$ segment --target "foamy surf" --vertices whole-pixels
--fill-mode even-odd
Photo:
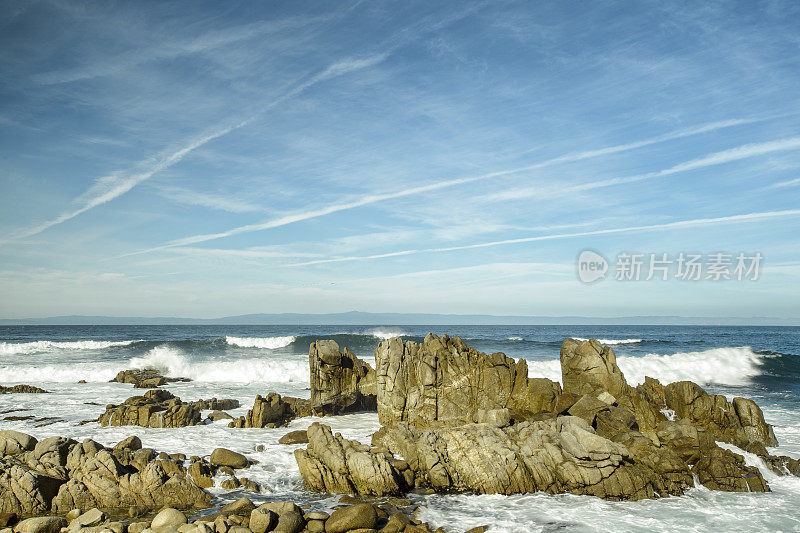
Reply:
[[[638,343],[644,342],[644,339],[595,339],[602,344],[607,345],[633,344]],[[578,337],[571,337],[577,340],[585,341],[590,339]]]
[[[288,346],[296,340],[296,336],[258,337],[252,337],[246,338],[242,337],[226,336],[226,343],[229,345],[245,348],[277,349]]]
[[[665,384],[685,380],[690,380],[702,385],[714,384],[728,386],[743,386],[749,384],[753,378],[761,374],[761,362],[766,356],[756,353],[749,347],[727,347],[695,352],[681,352],[670,355],[648,354],[641,357],[633,357],[619,356],[617,361],[629,384],[636,385],[644,382],[645,376],[656,378]],[[561,381],[560,360],[555,359],[543,361],[528,361],[529,377],[545,377],[554,381]]]
[[[274,358],[264,357],[249,359],[207,360],[192,360],[184,353],[177,349],[162,344],[150,350],[144,356],[133,358],[129,361],[129,368],[154,368],[168,377],[182,377],[201,382],[213,382],[250,383],[257,382],[274,383],[309,382],[309,369],[307,356],[303,357],[282,356]]]
[[[374,337],[382,340],[386,340],[395,337],[401,337],[407,334],[401,330],[397,329],[391,329],[375,328],[375,329],[367,331],[365,333]]]
[[[19,343],[14,343],[0,342],[0,354],[6,355],[23,354],[32,354],[46,352],[56,350],[97,350],[120,346],[127,346],[137,342],[142,342],[141,340],[119,341],[106,341],[88,340],[61,342],[57,341],[42,340],[33,342]]]

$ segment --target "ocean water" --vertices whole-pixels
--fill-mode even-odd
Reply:
[[[280,429],[230,429],[225,422],[177,429],[101,428],[97,423],[78,424],[97,417],[108,403],[118,403],[139,392],[128,385],[107,382],[120,370],[153,366],[171,376],[193,378],[192,382],[171,384],[166,388],[183,399],[237,398],[243,407],[229,412],[234,416],[246,413],[256,395],[273,392],[309,398],[308,345],[315,340],[331,338],[374,365],[373,352],[380,340],[394,336],[420,341],[428,331],[460,336],[469,344],[484,352],[502,352],[528,361],[530,375],[560,380],[559,347],[565,337],[596,338],[613,346],[629,384],[639,383],[648,375],[669,382],[690,378],[713,393],[754,398],[761,406],[781,445],[770,451],[800,458],[800,327],[575,326],[0,326],[0,385],[24,383],[45,387],[51,394],[0,395],[0,428],[20,430],[40,438],[55,435],[94,439],[109,446],[134,433],[148,446],[161,451],[205,455],[220,445],[239,451],[259,462],[242,474],[262,484],[261,494],[213,489],[221,504],[244,495],[262,501],[287,499],[329,510],[339,498],[305,492],[292,453],[296,446],[278,445],[278,439],[288,431],[305,428],[314,420],[304,417]],[[530,494],[517,496],[473,495],[411,496],[423,507],[420,518],[453,531],[462,531],[481,524],[493,525],[492,531],[740,531],[800,531],[800,477],[778,477],[761,468],[773,492],[733,494],[694,488],[686,496],[639,502],[608,502],[587,496]],[[365,413],[320,419],[347,437],[369,442],[369,435],[379,427],[376,414]],[[749,463],[760,467],[758,457],[745,455]],[[8,418],[34,416],[24,421]]]

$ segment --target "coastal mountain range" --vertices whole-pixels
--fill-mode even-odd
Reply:
[[[34,318],[14,318],[0,319],[0,325],[715,325],[731,326],[741,325],[758,326],[800,326],[800,318],[752,317],[655,316],[611,316],[599,317],[577,316],[545,316],[454,314],[398,313],[377,313],[350,311],[351,312],[318,314],[286,313],[270,314],[266,313],[248,314],[211,318],[162,317],[125,317],[74,315]]]

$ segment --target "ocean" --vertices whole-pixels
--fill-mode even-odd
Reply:
[[[649,375],[667,383],[688,378],[712,393],[752,398],[762,407],[767,421],[773,425],[780,445],[771,452],[800,458],[800,327],[630,326],[201,326],[0,326],[0,385],[24,383],[48,389],[53,393],[0,395],[0,428],[23,431],[39,438],[60,435],[78,439],[91,438],[108,446],[136,433],[148,448],[204,456],[220,445],[238,451],[259,462],[242,475],[262,484],[261,494],[211,488],[222,503],[245,495],[256,501],[291,500],[329,511],[339,498],[305,492],[292,452],[297,446],[278,445],[278,439],[288,431],[306,428],[313,419],[299,419],[280,429],[230,429],[225,421],[202,426],[168,429],[129,427],[100,428],[97,423],[79,424],[102,414],[107,403],[119,403],[138,392],[129,385],[108,382],[119,370],[154,366],[170,376],[192,378],[191,382],[171,383],[166,388],[184,400],[236,398],[243,406],[229,412],[236,417],[251,408],[255,395],[271,392],[309,398],[308,346],[316,339],[333,339],[374,366],[373,350],[381,340],[394,336],[419,341],[429,332],[461,336],[467,344],[485,352],[502,352],[528,361],[530,376],[560,380],[559,347],[565,337],[594,338],[613,346],[628,383],[637,384]],[[772,493],[721,493],[697,487],[684,496],[637,502],[609,502],[588,496],[531,494],[507,497],[491,495],[411,495],[412,500],[424,506],[419,518],[456,532],[484,524],[505,532],[588,531],[800,531],[800,477],[779,477],[762,468]],[[368,443],[370,434],[380,427],[375,412],[319,419],[344,435]],[[747,463],[760,466],[758,458],[745,453]]]

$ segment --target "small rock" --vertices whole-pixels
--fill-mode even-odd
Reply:
[[[212,453],[210,459],[210,463],[215,466],[225,466],[236,469],[247,467],[249,463],[247,458],[242,454],[223,448],[217,448]]]
[[[280,438],[278,442],[285,445],[300,444],[309,442],[307,432],[306,430],[298,430],[289,432]]]
[[[152,529],[165,528],[176,528],[179,526],[188,522],[186,516],[180,511],[176,509],[168,507],[159,512],[153,519],[150,526]]]
[[[268,531],[272,531],[278,523],[278,515],[274,512],[267,509],[258,508],[251,511],[249,526],[253,533],[264,533]]]
[[[149,523],[141,521],[139,522],[133,522],[129,524],[128,529],[128,533],[142,533],[145,529],[149,528]]]
[[[220,513],[224,515],[232,514],[242,516],[250,515],[252,511],[256,508],[252,501],[245,497],[242,497],[235,501],[224,506],[220,509]]]
[[[70,523],[70,527],[89,527],[99,525],[105,521],[105,514],[97,508],[90,509],[76,518]]]
[[[378,520],[377,513],[374,506],[370,504],[359,504],[348,507],[335,510],[328,519],[325,525],[325,529],[327,533],[344,533],[356,529],[373,529],[377,526]]]

